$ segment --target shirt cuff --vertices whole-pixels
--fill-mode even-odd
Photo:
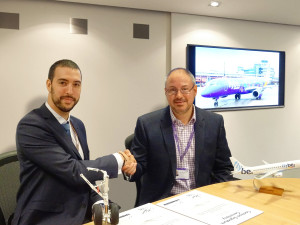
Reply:
[[[117,161],[118,165],[118,174],[122,174],[122,171],[121,170],[124,162],[123,159],[119,153],[115,153],[112,155],[114,155]]]

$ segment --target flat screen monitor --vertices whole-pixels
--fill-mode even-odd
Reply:
[[[199,45],[187,45],[187,67],[195,77],[197,88],[197,93],[194,104],[200,108],[214,111],[231,110],[284,107],[285,60],[285,51],[279,51],[256,49],[237,48]]]

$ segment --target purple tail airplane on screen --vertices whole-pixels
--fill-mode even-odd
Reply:
[[[255,98],[259,100],[261,97],[264,89],[267,85],[269,81],[268,79],[261,77],[255,77],[251,78],[222,78],[214,79],[206,83],[206,85],[202,91],[201,94],[202,97],[211,98],[215,99],[214,106],[218,107],[218,99],[228,97],[226,96],[235,94],[235,99],[239,100],[241,98],[241,94],[247,94],[252,93]]]

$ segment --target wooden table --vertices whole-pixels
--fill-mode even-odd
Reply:
[[[234,202],[249,206],[250,207],[264,211],[264,213],[243,223],[243,225],[251,225],[249,224],[262,225],[271,224],[300,225],[300,178],[266,178],[262,180],[256,181],[256,185],[258,182],[262,185],[267,186],[274,186],[285,189],[282,196],[260,193],[255,190],[253,186],[253,180],[243,180],[221,183],[198,188],[198,190],[223,198]]]
[[[279,196],[270,194],[260,193],[253,188],[253,180],[240,180],[221,183],[206,186],[196,189],[204,192],[241,204],[264,211],[263,213],[243,223],[243,225],[270,225],[268,224],[277,225],[300,225],[300,178],[265,178],[265,179],[256,181],[256,183],[265,186],[273,186],[285,189],[281,197]],[[88,225],[94,225],[93,222],[85,224]],[[161,201],[155,202],[153,203],[155,204]]]

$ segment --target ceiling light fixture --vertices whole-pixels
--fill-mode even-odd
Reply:
[[[220,4],[220,2],[216,1],[211,1],[210,4],[210,6],[214,7],[218,7]]]

